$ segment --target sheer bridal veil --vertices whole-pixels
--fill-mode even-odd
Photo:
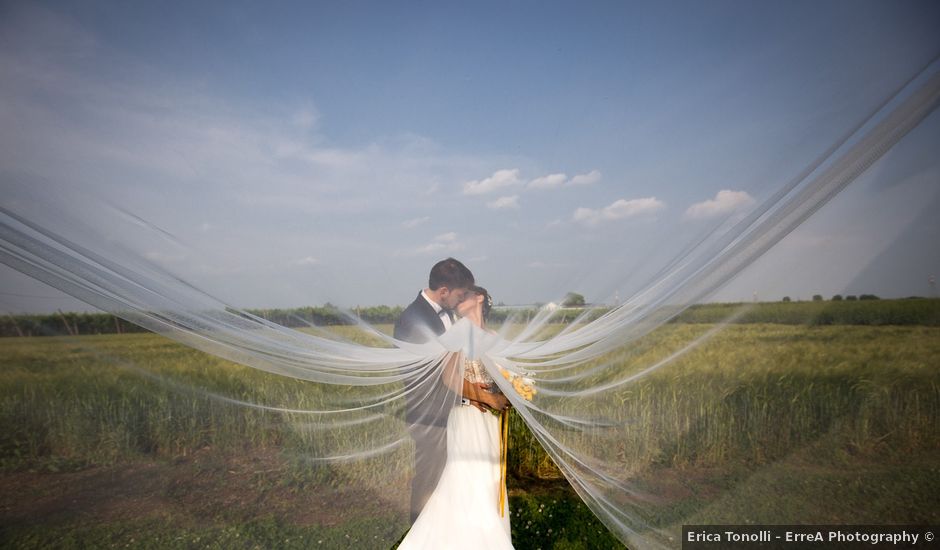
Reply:
[[[456,388],[463,375],[455,354],[480,359],[532,433],[590,510],[629,547],[675,547],[683,524],[708,521],[708,513],[735,500],[734,510],[742,510],[758,500],[773,498],[780,467],[825,441],[825,432],[795,437],[786,453],[753,462],[735,478],[700,485],[709,489],[689,501],[689,487],[675,470],[657,470],[661,460],[715,432],[720,437],[761,437],[748,431],[747,418],[715,417],[709,407],[736,399],[735,377],[728,377],[721,391],[694,399],[700,410],[686,410],[679,392],[690,394],[705,390],[693,378],[669,390],[667,383],[690,375],[684,358],[698,350],[745,310],[730,310],[728,317],[701,330],[683,332],[667,325],[690,306],[708,299],[828,203],[933,114],[940,101],[940,63],[934,60],[894,87],[879,103],[868,105],[827,149],[815,152],[800,169],[789,172],[773,190],[755,185],[757,199],[665,253],[648,276],[612,307],[585,310],[561,328],[551,308],[509,317],[492,332],[481,331],[462,320],[443,336],[424,344],[399,342],[348,312],[345,318],[369,342],[353,341],[316,327],[301,331],[279,325],[213,294],[225,275],[202,274],[195,280],[176,271],[164,255],[144,255],[143,249],[197,251],[193,237],[162,226],[124,204],[120,195],[105,196],[59,180],[4,169],[0,213],[0,262],[93,306],[192,348],[275,375],[310,381],[312,390],[298,403],[235,403],[290,416],[313,446],[305,460],[329,473],[331,491],[341,486],[349,502],[380,500],[400,527],[407,526],[409,479],[415,474],[412,458],[415,441],[405,417],[407,400],[432,399],[440,385]],[[456,392],[429,405],[446,413],[460,396]],[[350,506],[342,513],[350,518],[375,512],[373,507]],[[781,511],[777,523],[806,521]],[[657,396],[655,408],[644,404],[644,392]],[[520,383],[536,390],[534,395],[519,392]],[[400,261],[418,263],[425,271],[423,260],[406,257]],[[214,392],[211,399],[231,399]],[[611,280],[627,273],[609,273]],[[711,358],[717,370],[722,359]],[[488,270],[498,279],[499,268]]]

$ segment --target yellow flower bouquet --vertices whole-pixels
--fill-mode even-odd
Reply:
[[[506,369],[499,367],[500,372],[504,378],[508,380],[512,385],[517,394],[527,401],[532,401],[533,398],[537,391],[534,385],[534,381],[530,378],[524,377],[511,372]]]

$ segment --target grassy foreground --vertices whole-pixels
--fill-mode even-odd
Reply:
[[[100,336],[1,339],[0,352],[0,542],[11,547],[265,548],[358,547],[386,547],[402,530],[369,495],[350,494],[299,459],[313,442],[292,427],[291,416],[234,406],[182,388],[198,388],[254,403],[310,405],[315,386],[262,373],[196,352],[149,333]],[[752,324],[731,326],[656,375],[623,389],[616,414],[632,420],[606,459],[641,467],[636,478],[652,492],[669,495],[669,505],[655,512],[660,524],[773,522],[783,515],[814,523],[862,520],[878,523],[937,523],[940,488],[940,327],[797,326]],[[617,544],[571,490],[517,417],[512,422],[509,483],[514,539],[517,548],[609,548]],[[707,324],[671,324],[657,331],[645,346],[620,356],[625,369],[654,360],[667,350],[708,330]],[[342,506],[367,506],[368,521],[354,524],[342,519]]]

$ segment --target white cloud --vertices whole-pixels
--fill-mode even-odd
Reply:
[[[311,266],[319,264],[319,260],[311,256],[307,256],[305,257],[293,260],[290,263],[290,265],[295,266]]]
[[[314,165],[319,165],[323,167],[335,169],[351,169],[362,166],[366,162],[371,155],[372,151],[366,150],[357,150],[323,147],[325,148],[311,148],[308,146],[305,153],[300,156]]]
[[[482,180],[476,180],[465,182],[463,186],[463,194],[468,195],[475,195],[488,193],[504,187],[520,184],[519,173],[519,169],[505,169],[497,171],[491,176]]]
[[[630,200],[620,199],[602,209],[595,209],[580,207],[574,212],[573,220],[587,225],[595,225],[602,222],[623,219],[652,214],[664,208],[665,203],[654,197],[643,198]]]
[[[406,228],[413,228],[418,226],[430,220],[430,216],[425,216],[423,217],[415,218],[404,221],[401,225]]]
[[[514,209],[518,209],[519,207],[518,203],[519,195],[513,195],[511,196],[507,196],[501,197],[493,201],[487,203],[487,207],[494,209],[505,209],[509,208]]]
[[[458,241],[457,233],[453,232],[448,232],[436,236],[431,243],[419,247],[411,252],[412,255],[422,255],[436,253],[448,253],[458,251],[464,248],[463,244]]]
[[[685,215],[686,219],[707,219],[716,217],[727,214],[735,210],[752,205],[755,201],[747,192],[741,191],[722,190],[717,193],[714,199],[709,199],[699,203],[694,204],[686,210]]]
[[[291,120],[293,124],[305,130],[311,130],[315,127],[320,117],[318,110],[309,104],[298,111],[292,116]]]
[[[562,187],[568,187],[585,185],[589,185],[600,181],[602,173],[598,170],[593,170],[585,174],[580,174],[568,179],[567,175],[563,173],[559,173],[551,174],[533,179],[526,185],[527,189],[552,189]]]
[[[544,176],[532,180],[527,184],[527,188],[534,189],[549,189],[562,186],[567,180],[567,175],[563,173],[557,173]]]
[[[430,243],[416,249],[413,253],[417,255],[422,255],[429,254],[441,251],[445,249],[445,246],[441,243]]]
[[[573,186],[584,185],[588,185],[593,184],[601,180],[601,172],[595,169],[588,173],[584,174],[577,175],[570,179],[569,185]]]

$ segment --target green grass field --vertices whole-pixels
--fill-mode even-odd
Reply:
[[[0,540],[13,547],[252,548],[338,546],[393,540],[402,527],[384,519],[381,505],[368,512],[373,521],[353,526],[329,508],[338,501],[369,496],[343,494],[342,476],[359,475],[341,469],[325,472],[302,460],[318,442],[296,426],[302,421],[292,415],[246,408],[207,398],[202,390],[249,402],[302,408],[315,406],[320,387],[228,363],[149,334],[0,339]],[[602,458],[634,472],[634,484],[669,499],[650,503],[651,524],[767,522],[784,516],[806,522],[936,523],[940,518],[940,328],[932,326],[810,326],[751,323],[730,326],[659,372],[618,390],[616,407],[596,413],[625,421]],[[516,548],[597,548],[617,545],[570,489],[518,417],[513,416],[510,453],[510,502]],[[627,371],[652,362],[711,328],[707,323],[672,323],[613,358]],[[349,327],[334,328],[354,338]]]

